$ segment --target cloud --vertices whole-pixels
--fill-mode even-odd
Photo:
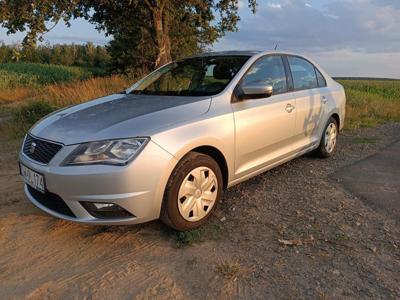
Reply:
[[[367,58],[369,54],[395,53],[400,51],[400,1],[396,0],[302,0],[275,0],[271,2],[259,2],[259,8],[256,15],[246,15],[239,24],[239,33],[229,33],[213,48],[217,50],[236,49],[272,49],[278,43],[278,49],[319,54],[324,53],[335,53],[335,57],[339,58],[339,52],[346,48],[346,53],[362,53],[362,57]],[[400,60],[392,61],[392,64],[399,66]],[[400,56],[389,56],[394,60]]]
[[[239,0],[238,3],[238,7],[240,10],[246,7],[246,5],[244,1],[245,0]]]
[[[105,45],[109,43],[110,38],[109,38],[102,36],[75,35],[61,34],[54,34],[50,33],[45,36],[45,41],[50,42],[53,44],[60,43],[68,43],[83,44],[89,42],[91,42],[97,45]]]
[[[321,8],[306,6],[304,2],[287,0],[274,3],[269,2],[266,6],[259,5],[259,9],[256,15],[242,18],[238,33],[228,33],[222,43],[226,45],[233,44],[241,44],[247,48],[249,44],[256,48],[267,48],[278,42],[282,47],[294,50],[334,50],[346,48],[361,51],[371,52],[400,51],[400,8],[395,10],[393,5],[378,5],[374,0],[333,0]]]
[[[399,67],[400,59],[400,52],[377,53],[355,52],[349,49],[343,49],[341,50],[329,51],[318,53],[309,54],[319,62],[333,76],[373,77],[390,78],[396,78],[400,79],[400,71]]]
[[[269,3],[267,4],[269,8],[274,9],[280,9],[282,8],[281,4],[277,3]]]

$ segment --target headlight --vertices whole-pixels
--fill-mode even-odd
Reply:
[[[149,140],[149,138],[128,138],[130,139],[110,140],[99,141],[82,144],[70,155],[67,158],[63,163],[63,165],[75,165],[98,164],[125,165],[133,159],[142,150]]]

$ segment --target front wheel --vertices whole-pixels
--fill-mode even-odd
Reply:
[[[338,132],[338,128],[337,121],[332,117],[330,117],[324,129],[322,137],[320,143],[319,147],[316,149],[314,153],[318,156],[322,158],[327,158],[331,156],[335,149],[337,141]]]
[[[162,221],[174,229],[182,231],[191,230],[199,227],[206,222],[215,208],[221,196],[223,183],[221,170],[215,160],[208,156],[200,153],[192,152],[184,157],[178,164],[171,176],[168,182],[164,196],[161,217]]]

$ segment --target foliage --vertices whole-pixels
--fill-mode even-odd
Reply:
[[[16,136],[21,136],[25,133],[38,121],[45,116],[49,114],[58,109],[57,107],[47,102],[39,101],[29,102],[23,105],[16,109],[12,113],[12,124],[13,134]]]
[[[10,72],[5,70],[0,70],[0,89],[13,89],[19,86],[29,86],[33,88],[37,86],[37,76],[33,76],[29,74],[23,74],[14,72]]]
[[[68,66],[77,66],[89,68],[100,68],[104,69],[108,68],[111,60],[111,58],[105,46],[96,46],[91,43],[88,43],[84,45],[65,45],[61,44],[53,45],[40,45],[36,47],[22,47],[18,44],[14,45],[5,45],[4,43],[0,45],[0,63],[19,62],[17,61],[26,62],[48,64],[54,64]]]
[[[83,80],[95,76],[105,75],[105,71],[101,69],[88,69],[77,67],[72,67],[56,65],[51,65],[31,63],[6,63],[4,64],[0,64],[0,89],[8,89],[22,86],[37,87],[44,85],[65,82],[76,80]]]
[[[28,29],[24,44],[27,48],[35,46],[37,39],[42,40],[42,35],[51,29],[49,23],[53,26],[62,20],[69,26],[69,21],[73,18],[83,17],[96,25],[98,29],[102,29],[115,38],[115,42],[110,44],[114,62],[120,67],[117,60],[121,55],[128,59],[124,61],[132,67],[149,68],[157,67],[171,61],[171,59],[196,52],[211,44],[227,32],[236,30],[239,18],[238,13],[239,0],[207,0],[203,1],[195,0],[182,1],[166,0],[122,0],[118,1],[102,0],[78,0],[66,1],[44,0],[3,0],[0,9],[0,23],[11,33],[22,32]],[[256,6],[256,0],[248,0],[249,7],[255,12]]]
[[[339,82],[345,87],[347,100],[346,111],[346,128],[369,127],[389,121],[400,121],[400,80],[340,80]]]

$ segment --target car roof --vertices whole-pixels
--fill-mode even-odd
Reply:
[[[253,56],[260,55],[260,56],[268,54],[273,54],[290,55],[306,57],[304,55],[286,51],[281,51],[273,50],[269,51],[253,50],[234,50],[232,51],[216,51],[200,53],[192,56],[190,57],[195,57],[216,56]]]
[[[232,51],[220,51],[206,52],[202,53],[192,56],[193,57],[215,56],[253,56],[257,54],[261,53],[261,51],[255,50],[236,50]]]

